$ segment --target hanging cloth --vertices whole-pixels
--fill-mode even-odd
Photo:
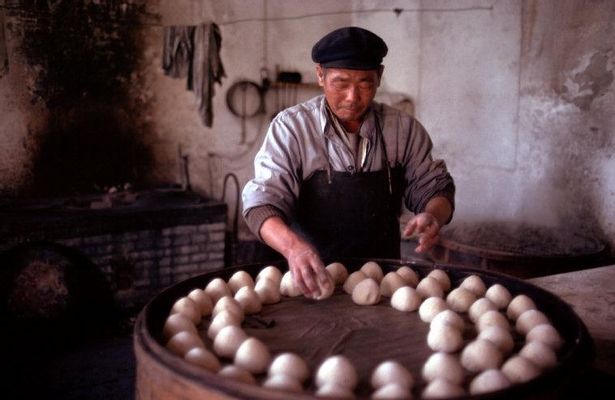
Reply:
[[[9,64],[8,63],[8,54],[5,34],[4,25],[4,14],[2,10],[0,10],[0,78],[5,75],[8,71]]]
[[[205,125],[211,128],[213,121],[213,112],[212,99],[215,93],[214,83],[221,84],[222,78],[226,76],[220,56],[221,43],[222,39],[219,28],[215,23],[208,23],[195,26],[175,26],[165,27],[164,32],[163,61],[163,69],[167,75],[177,78],[187,78],[187,89],[193,91],[197,99],[199,113]]]

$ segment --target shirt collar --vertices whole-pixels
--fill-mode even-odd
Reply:
[[[371,140],[375,136],[376,120],[374,103],[372,102],[367,111],[365,119],[360,129],[359,134],[360,136]],[[321,95],[320,114],[320,121],[323,133],[327,138],[331,138],[332,135],[335,135],[334,128],[329,120],[329,115],[328,115],[326,99],[324,95]]]

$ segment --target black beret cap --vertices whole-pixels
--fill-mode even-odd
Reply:
[[[341,68],[364,70],[377,69],[381,64],[384,57],[387,53],[388,49],[383,39],[372,32],[362,28],[356,27],[345,27],[333,31],[321,38],[312,48],[312,60],[320,64],[324,67]]]

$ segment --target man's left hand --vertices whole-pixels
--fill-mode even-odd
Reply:
[[[440,224],[434,215],[430,213],[425,212],[416,215],[409,220],[403,231],[403,235],[407,237],[415,233],[418,234],[418,240],[419,244],[415,250],[418,253],[428,252],[439,240]]]

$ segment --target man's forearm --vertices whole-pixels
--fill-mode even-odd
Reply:
[[[282,218],[273,215],[272,217],[268,218],[262,223],[259,233],[260,238],[268,245],[281,254],[287,259],[292,249],[297,248],[297,246],[304,246],[308,247],[310,246],[286,224]]]
[[[450,220],[453,211],[452,206],[447,198],[440,196],[430,199],[425,207],[424,212],[430,213],[435,217],[438,222],[439,226],[443,226]]]

